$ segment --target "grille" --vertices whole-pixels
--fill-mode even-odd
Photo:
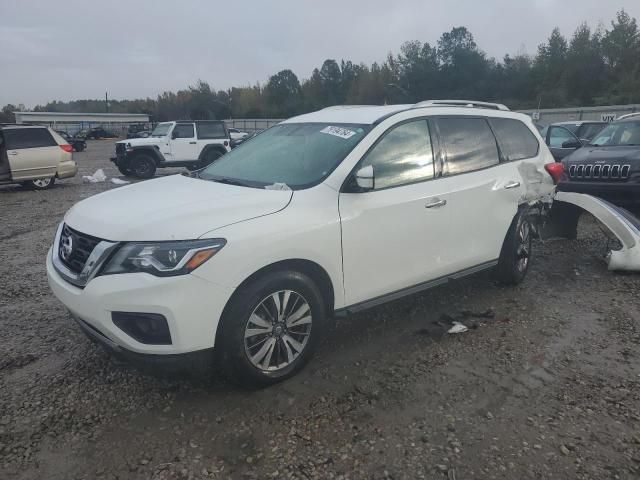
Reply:
[[[72,229],[65,224],[60,236],[60,242],[58,246],[60,260],[73,272],[79,274],[83,269],[87,260],[96,246],[101,240],[91,236],[83,234]],[[71,246],[70,250],[64,246]]]
[[[569,175],[570,179],[590,180],[627,180],[630,175],[630,165],[625,165],[615,164],[611,165],[591,164],[584,164],[574,165],[576,164],[569,166]]]
[[[126,151],[126,145],[123,143],[116,143],[116,150],[115,148],[116,154],[124,154]]]

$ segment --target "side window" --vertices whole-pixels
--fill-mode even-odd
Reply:
[[[177,124],[174,129],[173,134],[173,138],[194,138],[194,128],[193,124]]]
[[[7,144],[6,148],[10,150],[15,149],[23,149],[56,146],[57,144],[47,129],[43,128],[18,128],[14,129],[8,129],[4,131]]]
[[[220,139],[226,137],[223,123],[196,123],[198,139]]]
[[[568,141],[577,141],[577,137],[564,127],[558,126],[551,126],[549,136],[549,146],[555,148],[563,148],[563,144]]]
[[[434,169],[432,148],[428,123],[424,120],[419,120],[400,125],[387,132],[377,144],[365,156],[362,166],[373,165],[375,174],[375,186],[376,190],[434,178]]]
[[[442,142],[446,151],[446,161],[444,175],[453,175],[472,171],[499,164],[499,157],[496,140],[486,120],[482,118],[470,118],[460,117],[458,118],[442,118],[437,120]]]
[[[535,157],[538,153],[539,149],[539,145],[538,141],[529,128],[522,122],[518,120],[502,118],[491,118],[490,122],[497,138],[503,155],[507,161],[515,161]]]

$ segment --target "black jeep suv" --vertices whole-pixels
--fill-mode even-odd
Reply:
[[[564,174],[557,188],[562,191],[585,193],[603,198],[619,205],[640,206],[640,113],[612,123],[604,129],[589,143],[563,159]]]

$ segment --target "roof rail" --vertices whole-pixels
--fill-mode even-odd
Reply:
[[[415,103],[412,108],[430,107],[437,106],[453,106],[458,107],[479,108],[483,108],[496,110],[509,111],[509,108],[502,104],[479,101],[471,100],[428,100]]]
[[[635,113],[631,113],[623,115],[617,118],[615,121],[617,121],[630,118],[637,116],[640,116],[640,112],[633,112]]]
[[[327,107],[326,107],[322,109],[323,111],[330,110],[339,110],[356,108],[369,107],[380,106],[378,105],[335,105]]]

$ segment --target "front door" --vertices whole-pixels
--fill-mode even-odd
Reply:
[[[582,146],[582,144],[578,137],[564,127],[557,125],[553,126],[549,126],[546,135],[545,140],[555,160],[559,161],[561,160]]]
[[[344,285],[347,305],[352,305],[413,286],[443,275],[447,269],[446,251],[450,217],[447,205],[449,198],[445,186],[435,178],[434,158],[429,125],[426,119],[418,119],[392,127],[363,157],[355,170],[371,165],[374,170],[374,188],[368,191],[358,192],[357,188],[349,187],[338,196],[342,230]]]
[[[173,161],[192,161],[198,159],[198,148],[195,135],[194,124],[190,123],[179,123],[175,125],[172,134],[171,147],[172,157]]]

